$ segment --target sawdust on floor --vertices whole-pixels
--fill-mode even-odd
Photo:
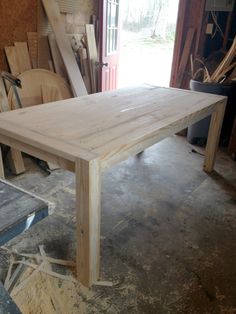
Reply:
[[[46,274],[40,272],[33,276],[31,281],[20,291],[13,297],[13,299],[20,309],[23,314],[42,314],[46,313],[48,314],[81,313],[85,313],[85,308],[86,306],[84,301],[94,298],[95,293],[88,289],[78,284],[68,281],[63,281],[59,279],[50,277]]]

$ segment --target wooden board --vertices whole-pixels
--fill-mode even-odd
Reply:
[[[38,54],[37,52],[38,60],[38,68],[47,69],[47,70],[51,70],[51,66],[50,65],[52,61],[51,58],[49,45],[48,40],[48,36],[52,31],[51,27],[48,20],[43,7],[41,0],[37,0],[37,24],[38,44]]]
[[[40,69],[32,69],[21,74],[17,77],[21,80],[22,85],[22,89],[18,90],[21,101],[23,106],[25,107],[37,105],[43,103],[41,86],[46,83],[49,86],[57,88],[60,92],[63,99],[67,99],[72,97],[70,89],[66,82],[59,76],[51,71]],[[12,88],[10,88],[8,96],[9,103],[12,108],[17,108],[17,106],[14,94]]]
[[[15,42],[16,51],[18,58],[20,73],[24,73],[23,72],[31,69],[32,67],[29,54],[28,47],[26,42]]]
[[[29,53],[31,61],[32,67],[33,68],[38,68],[38,36],[37,32],[27,32],[28,44]]]
[[[86,39],[88,56],[90,73],[91,79],[91,89],[92,93],[96,93],[98,91],[97,86],[97,69],[96,62],[98,62],[98,55],[96,42],[95,35],[94,25],[90,24],[86,24]]]
[[[65,66],[63,61],[59,50],[58,47],[55,36],[52,32],[48,36],[49,44],[52,57],[54,66],[55,72],[62,77],[67,81],[68,81],[68,77]]]
[[[175,39],[172,67],[171,75],[170,86],[176,87],[177,80],[179,73],[179,67],[181,58],[183,54],[183,48],[185,44],[186,39],[186,35],[190,26],[196,30],[196,35],[193,46],[192,50],[194,57],[199,56],[200,58],[203,56],[203,52],[204,44],[206,36],[205,32],[208,21],[207,17],[209,13],[204,11],[205,5],[206,0],[191,1],[187,0],[180,0],[179,3],[176,32],[177,35]],[[187,68],[182,83],[181,88],[189,89],[189,84],[190,76],[187,74],[190,73],[190,68]]]
[[[58,5],[55,1],[51,0],[42,0],[44,7],[51,25],[53,29],[62,58],[64,62],[71,85],[75,96],[80,96],[87,95],[87,91],[77,63],[69,41],[62,23]]]
[[[187,65],[189,62],[190,55],[194,37],[195,31],[193,28],[189,28],[189,30],[188,30],[185,43],[182,56],[181,55],[180,63],[178,71],[178,75],[177,80],[176,87],[180,88],[182,83],[183,79],[186,69]]]
[[[5,51],[10,70],[12,74],[16,76],[23,72],[32,68],[29,54],[28,47],[26,42],[16,42],[14,46],[5,47]]]
[[[101,172],[117,163],[141,152],[145,149],[207,116],[212,115],[204,165],[204,171],[212,172],[214,164],[222,121],[227,100],[224,96],[146,85],[136,87],[128,88],[55,102],[44,105],[21,109],[0,115],[0,141],[6,144],[10,143],[14,146],[45,160],[51,161],[60,164],[63,168],[76,171],[77,251],[77,276],[85,286],[90,286],[99,279],[100,242]]]
[[[16,76],[20,74],[21,73],[20,68],[18,57],[17,53],[16,48],[15,46],[8,46],[10,47],[5,47],[5,52],[7,59],[10,70],[12,74]]]
[[[81,67],[81,71],[86,88],[88,92],[88,94],[91,94],[91,85],[89,69],[89,64],[87,56],[87,52],[85,48],[81,47],[79,47],[79,51],[78,49],[80,61]]]

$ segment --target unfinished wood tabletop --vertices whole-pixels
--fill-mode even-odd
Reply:
[[[149,137],[150,141],[154,135],[160,134],[160,139],[167,136],[168,130],[172,131],[169,135],[211,113],[214,103],[224,101],[225,97],[209,94],[146,85],[128,88],[77,98],[70,99],[30,108],[18,110],[0,115],[0,131],[6,135],[15,134],[25,140],[27,144],[46,147],[52,152],[56,150],[59,155],[74,161],[76,157],[86,158],[97,157],[105,159],[113,153],[123,149],[127,146],[141,142]],[[85,153],[80,156],[80,151]]]

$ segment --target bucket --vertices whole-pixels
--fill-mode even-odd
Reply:
[[[220,144],[223,146],[227,146],[229,142],[230,137],[236,113],[236,82],[231,84],[208,83],[196,81],[194,80],[190,80],[190,89],[194,91],[202,92],[227,96],[228,98],[225,115],[222,128],[220,139]],[[210,116],[188,127],[188,131],[187,138],[188,142],[195,145],[204,146],[206,143],[209,129],[210,121]]]

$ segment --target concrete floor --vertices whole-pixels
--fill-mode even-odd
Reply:
[[[53,283],[58,290],[61,298],[73,292],[76,296],[70,298],[70,310],[64,310],[64,313],[147,313],[159,314],[172,313],[236,313],[236,164],[225,153],[219,153],[215,172],[210,176],[202,171],[203,156],[192,153],[188,143],[183,138],[177,136],[167,139],[145,151],[140,157],[131,158],[107,171],[103,176],[101,249],[101,279],[113,282],[114,287],[93,287],[91,292],[76,284],[67,290],[60,280]],[[47,254],[57,258],[68,259],[75,259],[75,244],[74,175],[62,170],[57,170],[47,177],[29,163],[27,173],[11,179],[15,184],[56,203],[56,212],[33,227],[29,231],[9,242],[8,248],[24,252],[37,253],[39,244],[44,244]],[[33,313],[44,313],[40,303],[35,305]]]

